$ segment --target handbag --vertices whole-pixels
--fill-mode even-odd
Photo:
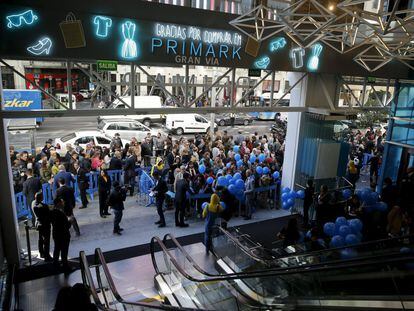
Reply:
[[[85,39],[84,32],[81,20],[77,20],[75,15],[71,12],[67,14],[66,19],[59,24],[65,44],[66,48],[76,48],[85,47],[86,43]]]

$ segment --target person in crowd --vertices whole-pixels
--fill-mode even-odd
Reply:
[[[98,171],[100,170],[103,163],[103,160],[101,158],[101,153],[99,152],[95,152],[91,160],[91,169],[94,171]]]
[[[164,142],[165,142],[161,134],[158,131],[157,136],[154,140],[155,150],[155,155],[156,157],[160,157],[164,156]]]
[[[392,207],[387,216],[387,232],[390,238],[391,237],[396,237],[401,235],[402,233],[402,229],[405,224],[406,220],[406,218],[403,211],[401,207],[397,205],[396,205]]]
[[[362,213],[362,209],[360,201],[357,195],[353,194],[351,197],[347,202],[346,206],[346,210],[345,213],[348,219],[357,218],[359,218],[360,217]]]
[[[155,164],[152,166],[151,171],[151,176],[153,176],[153,174],[156,170],[161,176],[163,176],[164,168],[164,163],[162,158],[161,157],[157,157]]]
[[[60,160],[59,158],[56,158],[52,165],[51,169],[52,175],[52,177],[56,176],[59,172]]]
[[[111,208],[114,215],[113,235],[114,234],[118,235],[122,235],[122,233],[121,233],[124,229],[120,227],[120,223],[122,219],[124,207],[124,202],[126,198],[126,189],[122,187],[119,183],[120,182],[115,181],[113,184],[113,189],[110,194],[108,200],[108,204]]]
[[[76,219],[74,215],[73,210],[75,207],[76,203],[75,194],[73,188],[66,185],[66,182],[64,178],[60,178],[58,181],[59,185],[59,187],[56,192],[56,198],[57,198],[61,199],[64,203],[64,211],[75,231],[77,236],[80,236],[80,230]]]
[[[219,217],[223,210],[222,204],[221,206],[219,196],[215,193],[213,193],[210,198],[210,201],[204,209],[202,214],[205,219],[205,225],[204,242],[207,255],[211,251],[212,241],[212,230],[216,223],[216,219]]]
[[[105,218],[110,215],[111,215],[108,211],[108,200],[111,189],[111,179],[106,170],[101,170],[98,179],[98,191],[99,205],[99,209],[100,217]]]
[[[155,185],[152,190],[152,194],[155,196],[156,202],[157,212],[159,216],[159,220],[154,224],[157,224],[161,228],[166,226],[165,218],[164,216],[163,209],[163,205],[165,197],[165,195],[168,190],[168,188],[166,182],[162,179],[160,174],[156,170],[153,174],[153,177],[155,181]]]
[[[226,207],[222,212],[220,215],[223,220],[221,224],[221,226],[225,229],[227,229],[228,224],[234,213],[235,214],[236,213],[238,206],[236,199],[233,194],[231,194],[227,187],[217,186],[216,189],[216,193],[219,195],[220,201],[224,203]]]
[[[141,154],[144,160],[144,165],[145,167],[149,167],[151,164],[152,149],[151,140],[150,138],[146,137],[141,145]]]
[[[356,183],[359,177],[359,173],[355,163],[355,160],[350,160],[348,164],[347,171],[347,178],[355,189]]]
[[[396,205],[398,200],[398,188],[394,185],[392,180],[390,177],[386,177],[383,181],[383,188],[381,194],[381,200],[386,203],[389,208],[390,208]]]
[[[97,306],[91,302],[90,293],[89,289],[82,283],[77,283],[72,286],[65,286],[60,289],[58,293],[53,311],[70,311],[74,310],[91,311],[98,311]]]
[[[53,190],[55,194],[60,184],[59,181],[60,179],[64,179],[64,184],[69,187],[71,185],[76,182],[72,174],[66,171],[65,167],[62,163],[60,166],[59,164],[59,171],[54,177],[53,186]]]
[[[35,198],[32,205],[33,212],[36,217],[36,227],[38,231],[38,248],[41,259],[42,257],[46,261],[52,261],[52,257],[50,255],[50,246],[51,224],[51,214],[49,208],[49,206],[43,203],[43,195],[41,191],[36,193]]]
[[[368,160],[368,164],[370,164],[370,181],[373,183],[377,184],[378,174],[380,163],[380,158],[377,152],[375,152],[373,156]]]
[[[308,227],[309,225],[309,210],[313,203],[315,189],[314,186],[313,179],[308,179],[307,181],[303,205],[303,210],[304,216],[303,221],[304,227]]]
[[[52,178],[52,169],[50,164],[47,159],[43,159],[41,163],[41,166],[39,171],[40,179],[42,184],[47,183],[49,183]]]
[[[184,219],[187,201],[187,192],[190,192],[190,174],[186,172],[183,174],[183,178],[178,181],[176,185],[175,200],[175,225],[178,227],[188,227],[189,225],[184,222]]]
[[[115,133],[115,134],[111,141],[110,145],[110,149],[112,150],[121,149],[123,146],[121,138],[119,133]]]
[[[316,220],[319,226],[321,227],[325,223],[330,220],[330,207],[331,196],[328,190],[328,186],[326,185],[322,185],[320,189],[320,192],[318,196],[316,210]]]
[[[124,170],[124,185],[128,185],[130,193],[130,196],[133,196],[135,184],[136,171],[135,173],[136,165],[136,156],[135,156],[133,148],[129,148],[125,162],[123,170]]]
[[[65,212],[65,204],[63,200],[59,197],[54,200],[54,208],[50,213],[50,217],[52,225],[52,235],[54,242],[53,263],[54,261],[55,266],[59,266],[59,256],[61,259],[62,266],[65,271],[70,271],[70,268],[68,264],[68,253],[70,241],[70,227],[71,225]]]
[[[50,150],[52,147],[52,143],[53,143],[52,139],[48,139],[45,143],[45,145],[41,151],[41,153],[45,155],[47,158],[48,161],[51,155]]]
[[[117,150],[112,157],[109,164],[109,170],[122,170],[122,165],[123,167],[122,160],[122,156],[121,152]]]
[[[301,237],[300,232],[298,227],[298,223],[296,218],[290,218],[287,225],[276,235],[279,240],[283,240],[283,246],[284,248],[288,246],[297,244],[299,241]]]
[[[246,220],[250,220],[252,216],[252,211],[254,207],[255,193],[254,194],[255,184],[255,177],[251,170],[247,170],[246,173],[245,191],[244,191],[246,198],[245,202],[246,206],[246,214],[244,218]]]
[[[35,199],[35,194],[41,190],[42,189],[42,185],[39,178],[33,176],[33,170],[31,169],[27,169],[26,172],[27,179],[24,181],[23,185],[23,189],[22,191],[26,199],[27,204],[30,208],[31,207]],[[35,228],[36,218],[32,208],[30,209],[32,218],[31,219],[32,223],[32,227]]]
[[[89,203],[87,198],[87,194],[86,192],[89,186],[89,178],[86,174],[88,173],[82,168],[81,168],[78,162],[75,162],[73,168],[74,166],[74,171],[79,189],[82,206],[78,208],[80,209],[87,208]]]

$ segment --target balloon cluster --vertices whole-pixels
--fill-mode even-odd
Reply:
[[[282,189],[282,193],[281,197],[282,201],[282,208],[286,210],[290,209],[291,208],[295,205],[295,199],[304,199],[305,195],[305,192],[302,190],[300,190],[296,192],[288,187],[286,187]]]
[[[376,210],[381,212],[385,212],[386,211],[388,207],[386,203],[381,201],[379,201],[379,195],[378,193],[373,191],[369,188],[365,188],[361,190],[357,190],[355,193],[366,208],[366,212],[371,212]]]
[[[323,230],[326,235],[331,238],[329,246],[333,248],[345,246],[349,246],[358,244],[361,242],[362,236],[361,231],[363,227],[362,222],[358,219],[352,219],[348,220],[344,217],[338,217],[335,222],[328,222],[324,224]]]

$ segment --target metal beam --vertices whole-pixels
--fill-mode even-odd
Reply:
[[[268,71],[265,76],[258,81],[254,86],[250,87],[246,93],[242,97],[242,98],[237,101],[235,105],[236,106],[241,102],[248,96],[249,96],[251,90],[253,90],[265,80],[270,74],[271,76],[272,71]]]
[[[233,107],[234,103],[236,99],[237,86],[236,77],[236,68],[233,68],[232,73],[231,84],[232,82],[231,86],[230,103],[230,107]]]
[[[131,104],[130,109],[134,109],[135,107],[135,76],[136,72],[135,65],[132,61],[131,63],[131,67],[130,84],[130,88]]]
[[[272,71],[271,77],[271,81],[270,98],[270,106],[274,105],[273,104],[274,96],[274,89],[275,75],[275,71]]]
[[[309,73],[304,73],[301,78],[296,81],[287,91],[285,89],[285,93],[271,106],[275,107],[281,102],[286,95],[290,93],[292,89],[296,87],[308,74]]]
[[[40,91],[48,96],[62,108],[66,109],[67,111],[68,107],[58,100],[55,96],[51,94],[33,80],[30,79],[26,77],[18,71],[12,66],[11,66],[2,59],[0,59],[0,63],[4,64],[4,65],[15,73],[27,82],[28,82],[33,85],[40,90]]]
[[[71,71],[72,65],[70,61],[68,61],[66,62],[67,68],[67,83],[68,97],[69,109],[73,109],[72,91],[72,80]]]
[[[171,93],[160,83],[149,74],[142,66],[138,65],[137,67],[155,84],[160,88],[172,98],[176,100],[178,99]]]
[[[184,91],[184,101],[183,106],[187,106],[188,104],[188,93],[189,75],[189,66],[187,63],[185,66],[185,73],[184,84],[185,82]]]

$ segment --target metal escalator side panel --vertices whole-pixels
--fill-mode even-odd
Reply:
[[[342,309],[346,308],[355,309],[365,309],[400,310],[414,310],[414,301],[384,300],[371,300],[337,299],[300,299],[295,301],[298,307],[310,307],[333,308]]]

